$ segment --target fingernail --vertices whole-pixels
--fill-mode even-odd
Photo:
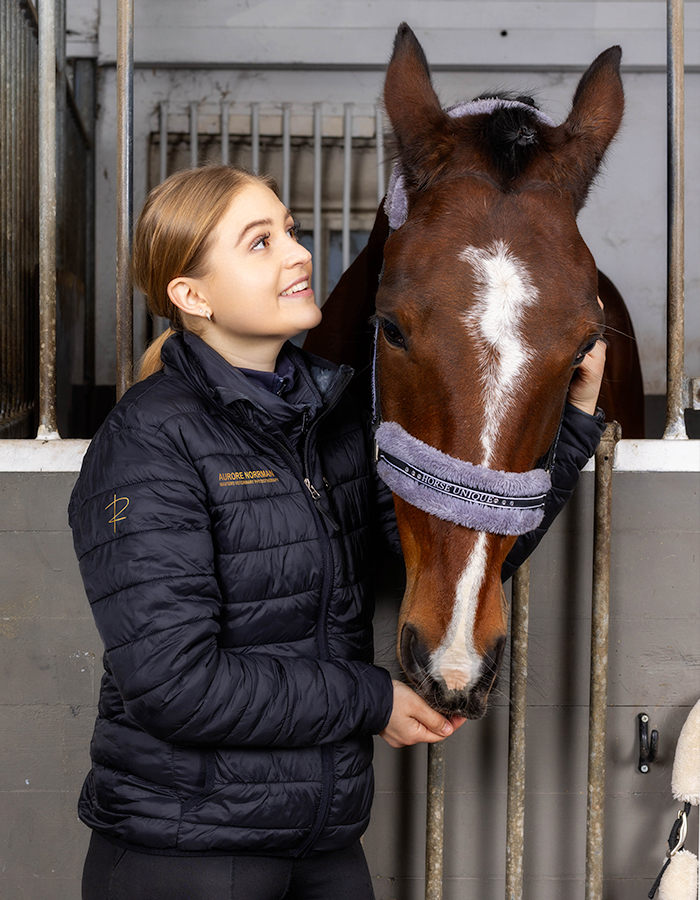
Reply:
[[[446,723],[443,727],[441,733],[445,735],[449,735],[452,733],[453,729],[450,723]]]

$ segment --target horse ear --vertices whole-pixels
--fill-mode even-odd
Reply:
[[[408,189],[419,190],[426,186],[430,179],[439,172],[454,143],[454,139],[449,133],[449,118],[443,110],[432,84],[429,68],[424,52],[414,33],[406,23],[402,23],[397,30],[393,51],[385,79],[384,94],[384,104],[392,125]]]
[[[582,77],[575,92],[571,111],[566,121],[556,129],[559,146],[554,152],[560,167],[560,183],[572,193],[577,214],[583,205],[589,189],[607,149],[618,130],[622,119],[624,98],[620,72],[621,48],[614,45],[599,55]]]

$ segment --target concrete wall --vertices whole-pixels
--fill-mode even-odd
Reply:
[[[88,833],[75,816],[77,795],[89,765],[88,748],[98,691],[101,649],[80,582],[65,513],[74,473],[7,473],[0,475],[0,582],[3,586],[0,621],[0,896],[5,900],[76,900]],[[675,741],[691,705],[700,697],[700,513],[698,473],[616,474],[614,484],[612,596],[604,900],[631,900],[645,895],[660,866],[677,805],[669,791]],[[591,584],[592,475],[586,472],[575,498],[533,558],[527,734],[526,895],[541,900],[564,900],[583,895],[586,796],[589,615]],[[507,667],[486,719],[467,723],[447,744],[445,900],[470,897],[491,900],[503,898],[507,740]],[[364,840],[379,900],[416,900],[423,896],[425,789],[425,747],[393,751],[377,738],[377,794],[372,822]],[[394,625],[401,589],[401,573],[389,568],[383,573],[376,629],[380,661],[393,666]],[[660,733],[660,758],[648,776],[637,773],[636,714],[645,710]],[[697,817],[687,846],[697,847]]]

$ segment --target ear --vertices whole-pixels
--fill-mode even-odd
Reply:
[[[201,315],[200,310],[209,311],[209,306],[205,299],[201,296],[193,279],[182,277],[178,277],[170,282],[167,287],[167,292],[171,302],[183,312],[189,315]]]
[[[397,30],[392,57],[386,74],[384,90],[384,104],[393,128],[408,189],[417,190],[423,188],[438,171],[449,155],[455,143],[455,138],[450,133],[449,118],[442,108],[432,84],[429,69],[422,47],[408,25],[403,22]]]
[[[622,119],[624,98],[620,73],[621,47],[613,46],[599,55],[582,77],[574,95],[571,112],[566,121],[555,129],[554,142],[558,147],[553,151],[560,169],[559,183],[573,194],[576,213],[582,207],[589,189],[607,149],[618,130]]]

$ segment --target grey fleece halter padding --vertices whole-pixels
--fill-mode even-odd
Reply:
[[[523,473],[510,473],[490,469],[449,456],[410,435],[397,422],[382,422],[375,434],[378,451],[377,472],[394,493],[412,505],[430,514],[475,530],[504,535],[519,535],[533,530],[542,522],[545,497],[551,486],[551,477],[545,469],[536,469]]]
[[[452,118],[460,118],[468,115],[489,114],[498,108],[525,108],[544,124],[555,128],[555,123],[545,114],[536,108],[518,101],[495,98],[486,98],[457,104],[444,111]],[[384,207],[391,229],[395,230],[405,223],[408,210],[408,199],[405,187],[403,171],[399,161],[393,168],[385,200]]]

